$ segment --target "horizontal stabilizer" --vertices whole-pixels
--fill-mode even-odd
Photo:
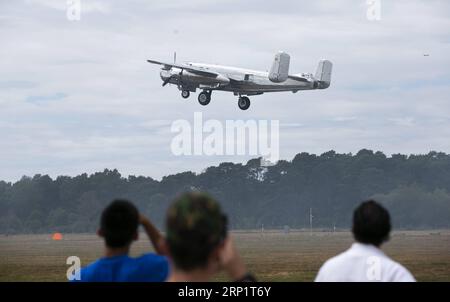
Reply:
[[[308,82],[308,79],[302,76],[298,75],[289,75],[288,78],[294,80],[302,82]]]

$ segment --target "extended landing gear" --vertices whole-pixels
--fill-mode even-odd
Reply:
[[[190,94],[191,93],[187,90],[183,90],[182,89],[181,96],[186,99],[189,98]]]
[[[205,90],[206,91],[201,92],[198,96],[198,100],[201,105],[205,106],[209,104],[211,99],[211,92],[209,92]]]
[[[244,96],[240,96],[238,100],[238,105],[241,110],[247,110],[250,106],[250,100],[249,98]]]

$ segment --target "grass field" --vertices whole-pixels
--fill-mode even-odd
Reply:
[[[286,234],[277,231],[262,233],[256,232],[237,232],[233,234],[238,247],[250,270],[256,274],[260,281],[312,281],[321,264],[328,258],[346,249],[352,242],[351,234],[344,232],[329,233],[325,232],[293,232]],[[83,266],[89,263],[102,255],[103,248],[102,241],[94,235],[86,234],[68,234],[60,241],[53,241],[50,235],[18,235],[10,236],[0,235],[0,281],[66,281],[66,258],[73,255],[80,257]],[[419,281],[450,281],[450,231],[406,231],[393,233],[391,240],[383,248],[387,254],[407,267]],[[142,233],[139,241],[132,246],[132,255],[138,255],[151,249],[150,244]],[[217,280],[224,280],[226,276],[219,276]]]

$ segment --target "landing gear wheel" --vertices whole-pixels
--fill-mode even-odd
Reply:
[[[238,101],[238,105],[241,110],[247,110],[250,106],[250,102],[249,98],[244,96],[245,97],[239,97]]]
[[[211,99],[211,94],[205,91],[202,91],[198,96],[198,100],[201,105],[205,106],[209,104]]]
[[[187,90],[182,90],[181,95],[182,97],[186,99],[187,98],[190,96],[190,92]]]

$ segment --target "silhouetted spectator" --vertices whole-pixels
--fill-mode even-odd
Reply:
[[[370,281],[405,282],[415,282],[414,278],[408,270],[398,263],[392,260],[382,252],[380,248],[381,244],[388,240],[391,229],[390,216],[387,210],[375,201],[370,200],[363,203],[355,209],[353,217],[353,224],[352,231],[356,242],[346,251],[330,259],[324,263],[315,279],[316,282],[366,282]]]
[[[124,200],[115,200],[109,206],[105,208],[101,216],[100,227],[97,234],[104,239],[105,245],[104,257],[81,269],[81,282],[126,282],[130,281],[134,282],[165,281],[169,274],[169,264],[166,257],[152,253],[145,254],[136,258],[129,257],[129,253],[132,242],[138,239],[138,227],[140,223],[143,226],[157,253],[161,253],[161,249],[162,237],[159,232],[151,223],[147,218],[140,214],[134,205],[128,201]]]
[[[179,197],[168,210],[166,225],[167,234],[166,241],[167,254],[171,260],[173,269],[168,281],[210,281],[219,271],[224,270],[233,281],[254,281],[254,277],[247,272],[246,268],[234,246],[233,242],[227,231],[227,218],[222,212],[218,203],[206,194],[200,193],[186,193]]]

